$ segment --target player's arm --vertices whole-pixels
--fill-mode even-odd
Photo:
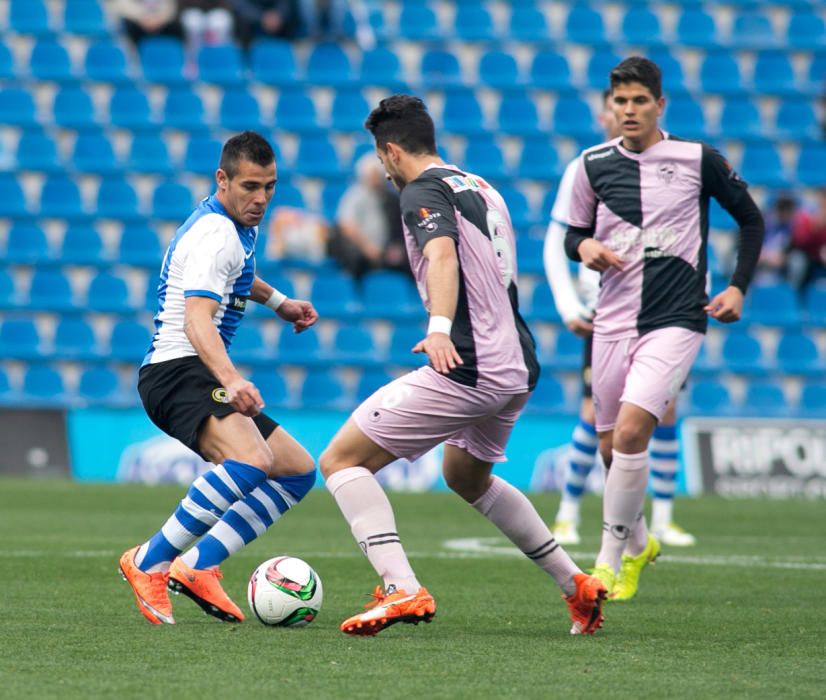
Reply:
[[[738,224],[740,232],[735,268],[728,287],[713,298],[705,308],[706,314],[726,324],[739,320],[742,314],[743,298],[753,277],[759,258],[765,230],[762,214],[747,189],[747,185],[718,151],[704,144],[703,149],[701,174],[704,194],[714,197],[732,216]]]
[[[310,301],[291,299],[257,276],[255,276],[251,290],[250,299],[271,309],[283,319],[293,325],[294,332],[299,333],[314,325],[318,318],[318,314]]]

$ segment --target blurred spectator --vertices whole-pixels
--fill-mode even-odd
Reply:
[[[813,280],[826,277],[826,187],[822,187],[817,191],[814,209],[810,211],[802,211],[796,217],[792,228],[791,245],[793,251],[799,252],[806,262],[799,281],[796,286],[802,288],[806,286]]]
[[[136,45],[144,38],[155,36],[170,36],[181,38],[183,34],[178,15],[178,0],[115,0],[114,8],[116,13],[122,19],[124,31],[132,42]]]
[[[398,194],[388,187],[383,167],[373,154],[366,154],[358,161],[356,169],[358,180],[346,190],[338,206],[335,224],[331,232],[329,253],[340,265],[357,279],[372,269],[388,268],[409,271],[401,224],[401,217]]]
[[[344,36],[344,23],[347,7],[347,0],[299,0],[302,23],[304,31],[312,39],[336,39]]]
[[[273,210],[268,229],[267,257],[271,259],[297,259],[318,263],[325,258],[329,231],[329,222],[322,216],[297,207],[287,206],[278,206]]]
[[[217,45],[230,43],[234,25],[234,21],[229,0],[179,0],[179,6],[181,10],[180,20],[183,27],[188,49],[192,57],[196,56],[199,48],[205,45]]]
[[[298,17],[297,6],[297,0],[229,0],[235,14],[237,36],[242,45],[246,47],[257,37],[288,38],[295,34]]]
[[[761,281],[772,283],[785,279],[787,272],[787,255],[791,242],[792,230],[797,210],[797,202],[793,196],[784,193],[777,196],[773,203],[771,210],[765,214],[765,235],[758,264],[757,275]]]

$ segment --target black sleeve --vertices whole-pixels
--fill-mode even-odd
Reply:
[[[740,235],[735,269],[730,281],[731,285],[737,287],[745,294],[754,274],[760,254],[764,235],[764,222],[761,212],[749,193],[747,183],[741,179],[731,166],[716,149],[703,143],[702,166],[701,174],[704,194],[715,198],[734,218],[740,229]]]
[[[581,262],[581,258],[578,252],[578,248],[581,243],[588,238],[592,238],[594,234],[594,228],[585,228],[569,225],[567,229],[564,244],[566,254],[572,261]]]
[[[447,185],[437,178],[420,178],[406,185],[402,190],[400,202],[403,221],[415,239],[421,251],[431,239],[443,236],[448,236],[458,243],[458,232],[452,193]]]

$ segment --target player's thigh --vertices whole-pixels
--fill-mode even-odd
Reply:
[[[339,430],[319,457],[319,467],[325,479],[333,473],[343,469],[358,466],[363,467],[374,473],[396,459],[392,453],[375,442],[365,434],[351,416]]]
[[[449,443],[444,446],[443,467],[443,474],[447,486],[467,501],[472,503],[479,499],[489,488],[493,462],[480,459],[456,444]]]
[[[613,430],[620,407],[620,400],[625,386],[626,376],[628,369],[628,353],[631,340],[605,341],[594,339],[592,372],[593,392],[593,401],[596,428],[599,433]]]
[[[313,458],[303,446],[279,424],[266,438],[266,442],[273,456],[271,467],[269,474],[271,477],[303,474],[313,469],[315,465]]]
[[[200,453],[209,461],[218,464],[230,459],[251,465],[269,473],[273,459],[273,454],[252,418],[234,412],[219,418],[212,414],[205,420],[199,432],[198,445]]]

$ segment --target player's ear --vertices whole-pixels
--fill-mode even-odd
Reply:
[[[658,112],[658,116],[662,116],[665,106],[665,98],[664,96],[660,96],[657,100]]]
[[[225,171],[219,168],[216,172],[216,182],[220,190],[225,191],[228,187],[229,179]]]

